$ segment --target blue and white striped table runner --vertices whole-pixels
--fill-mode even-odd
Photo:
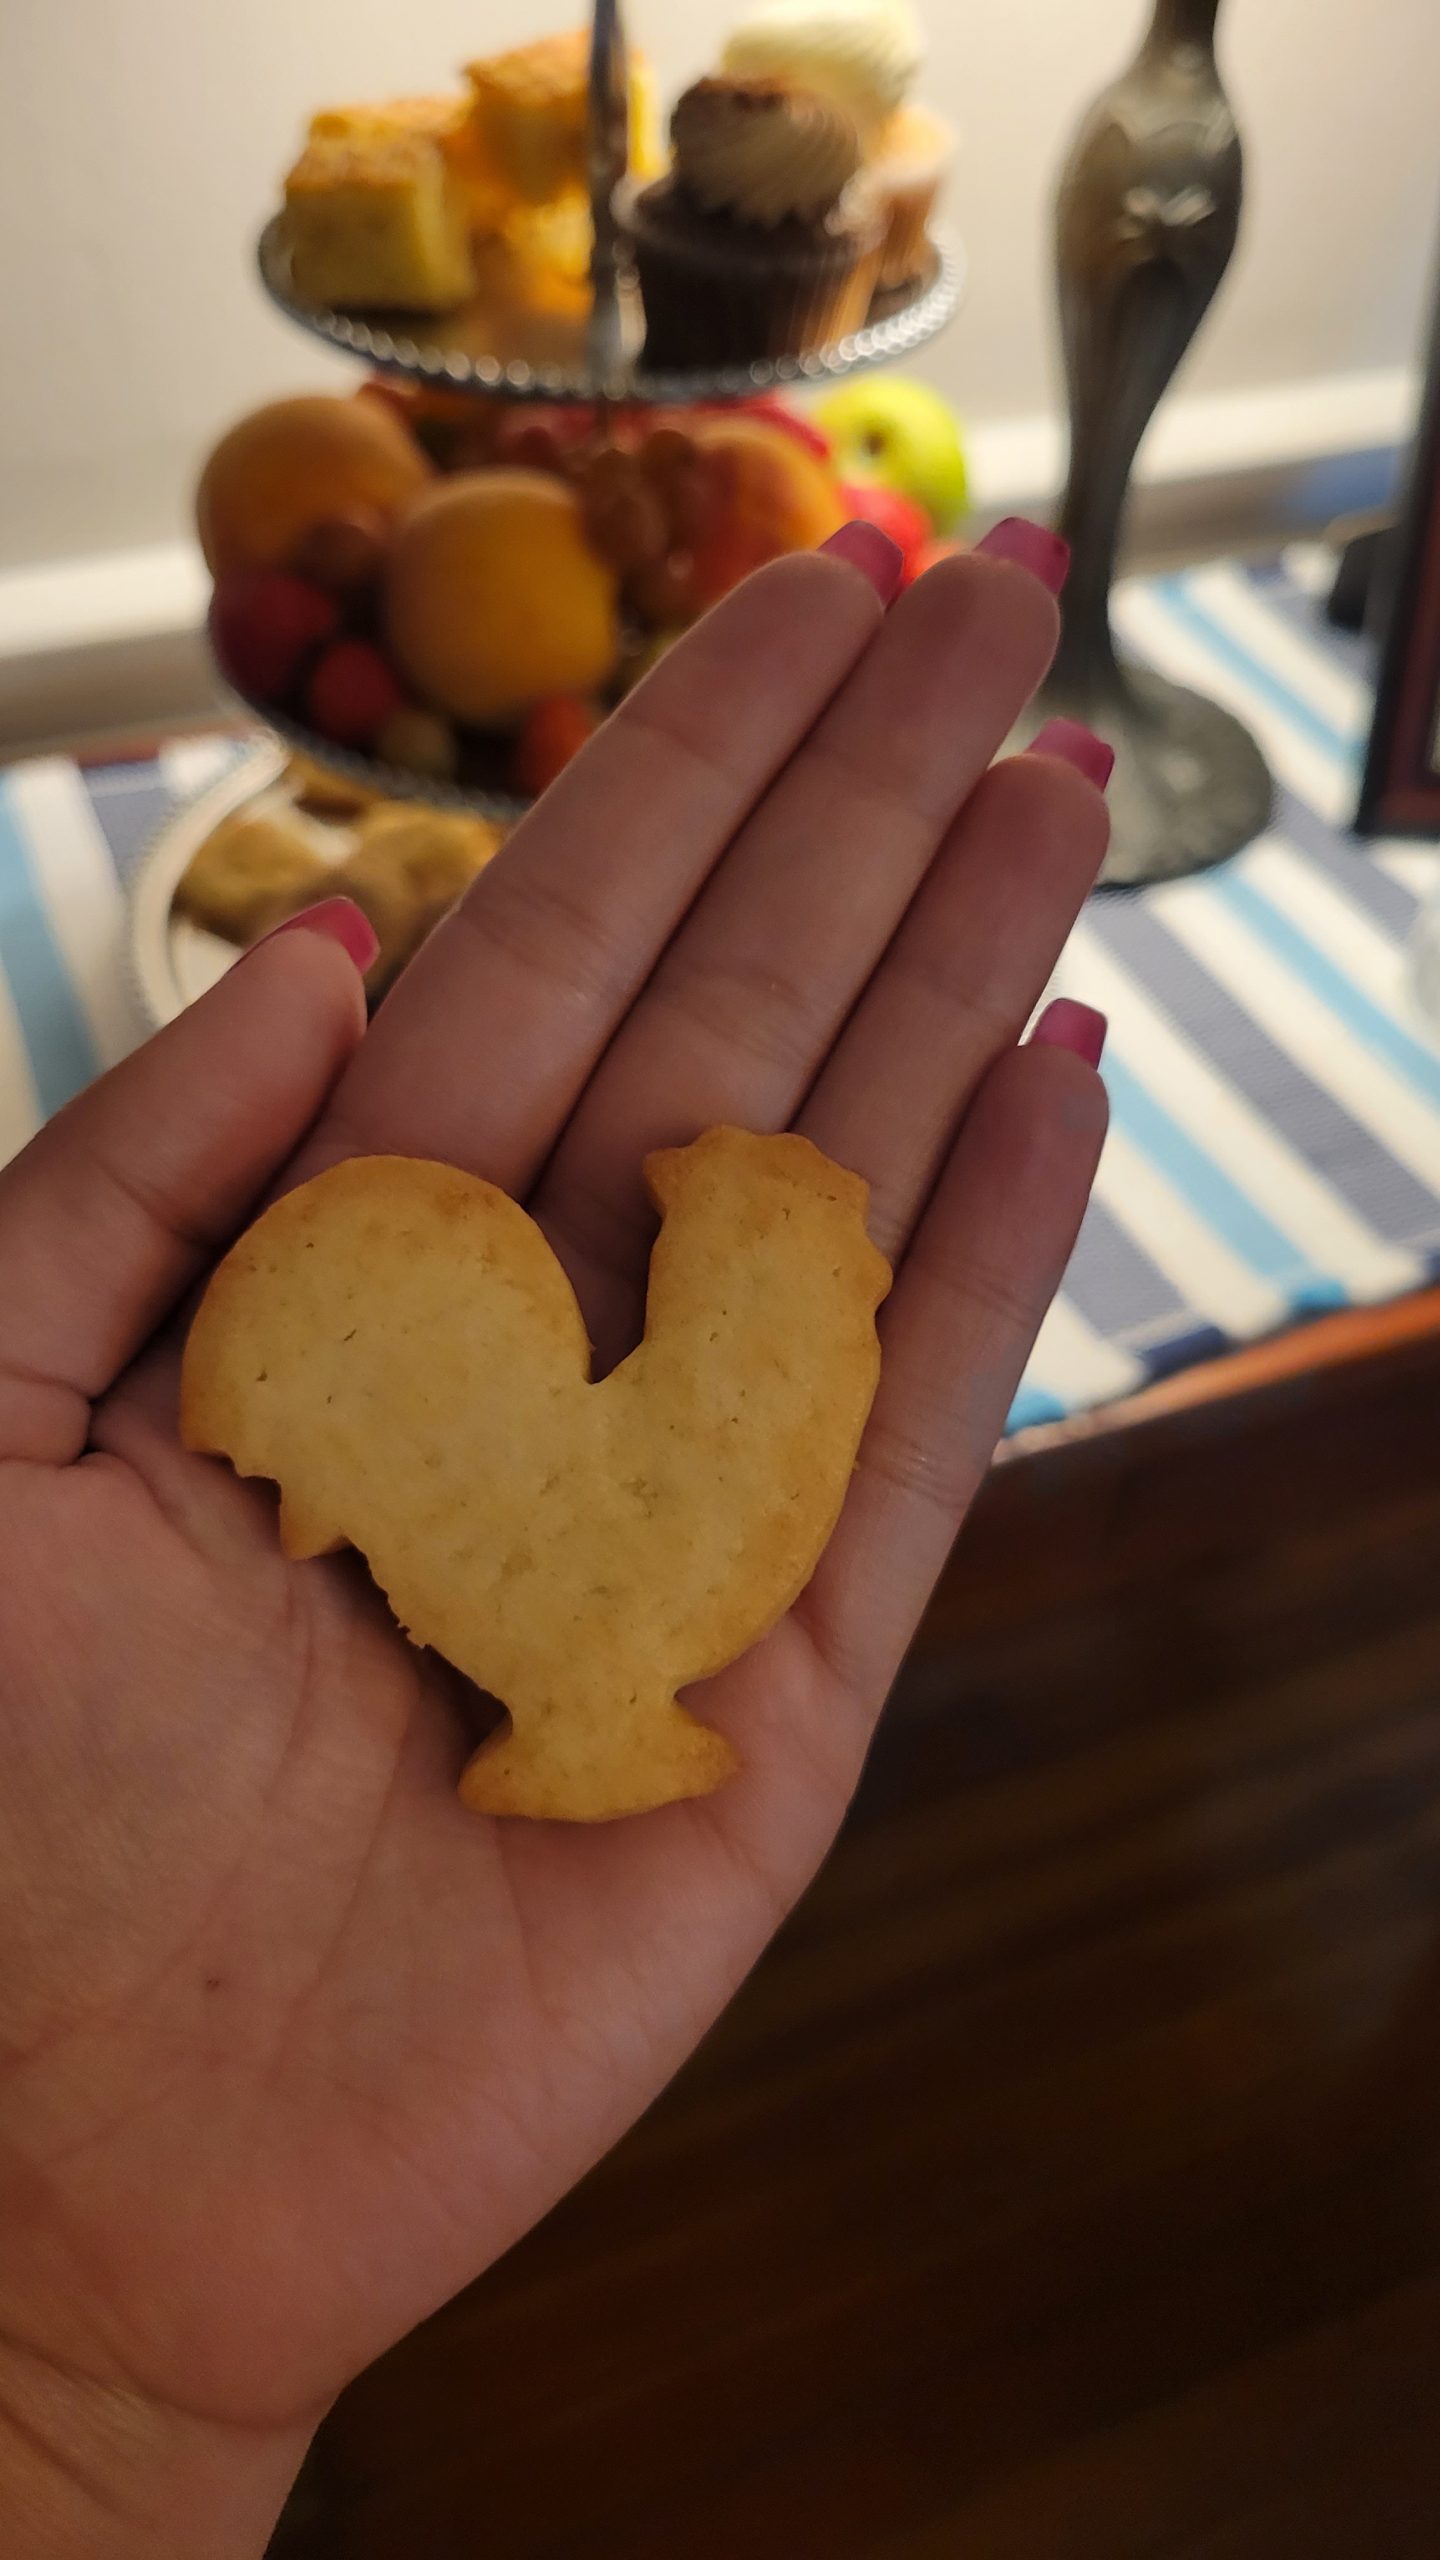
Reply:
[[[1348,834],[1371,705],[1368,650],[1325,624],[1317,603],[1333,564],[1306,551],[1266,569],[1220,564],[1123,587],[1116,601],[1116,627],[1132,652],[1238,712],[1258,734],[1278,785],[1273,829],[1221,872],[1121,900],[1093,900],[1067,948],[1056,985],[1107,1009],[1112,1023],[1105,1064],[1113,1126],[1090,1217],[1012,1416],[1012,1426],[1060,1418],[1324,1310],[1392,1298],[1440,1276],[1440,1051],[1410,999],[1405,950],[1422,901],[1440,884],[1440,856],[1426,848],[1382,841],[1362,850]]]
[[[1108,1010],[1112,1132],[1090,1216],[1011,1417],[1013,1428],[1061,1418],[1324,1310],[1394,1297],[1440,1276],[1440,1049],[1411,1004],[1404,953],[1421,901],[1440,885],[1440,852],[1389,842],[1361,851],[1346,836],[1371,702],[1366,651],[1324,625],[1314,601],[1328,571],[1322,555],[1298,552],[1271,568],[1219,564],[1122,587],[1116,623],[1132,652],[1235,709],[1258,733],[1279,785],[1273,831],[1219,874],[1089,906],[1068,947],[1055,987]],[[211,778],[235,750],[223,739],[178,741],[152,762],[80,771],[62,758],[28,763],[0,777],[0,1161],[92,1073],[124,1053],[138,1035],[122,961],[125,880],[167,812]]]

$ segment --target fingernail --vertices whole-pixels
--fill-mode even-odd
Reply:
[[[1115,766],[1115,749],[1084,724],[1065,717],[1055,717],[1045,722],[1032,741],[1029,752],[1053,757],[1069,763],[1103,792]]]
[[[1060,596],[1070,565],[1070,546],[1060,534],[1018,515],[1001,520],[974,547],[982,554],[1018,565],[1037,577],[1054,598]]]
[[[1044,1045],[1065,1049],[1080,1057],[1093,1068],[1098,1068],[1104,1049],[1108,1026],[1106,1014],[1096,1009],[1068,998],[1060,998],[1048,1005],[1031,1032],[1029,1045]]]
[[[363,976],[378,956],[379,939],[360,907],[348,897],[337,895],[305,908],[273,928],[250,948],[256,949],[280,935],[294,931],[312,932],[339,944]]]
[[[855,519],[845,524],[818,546],[820,551],[847,561],[864,575],[884,604],[888,605],[898,593],[904,573],[904,556],[899,547],[879,528],[862,519]]]

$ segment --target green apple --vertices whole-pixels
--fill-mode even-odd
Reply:
[[[967,511],[968,477],[965,452],[955,414],[941,394],[920,380],[875,375],[840,387],[816,405],[812,413],[833,444],[835,468],[842,479],[869,480],[897,491],[919,504],[927,512],[937,535],[952,533]]]

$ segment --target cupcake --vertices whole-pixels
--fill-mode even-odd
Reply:
[[[847,334],[863,323],[876,280],[886,228],[868,188],[856,182],[863,154],[854,120],[832,101],[773,81],[718,78],[699,81],[679,99],[671,121],[674,170],[633,198],[628,225],[646,316],[645,363],[652,371],[743,364],[817,348]]]
[[[880,258],[879,287],[886,292],[909,286],[924,274],[930,259],[929,224],[940,192],[955,157],[956,139],[953,128],[929,109],[902,105],[880,126],[867,156],[866,169],[886,230]]]
[[[906,100],[924,60],[924,41],[909,0],[763,0],[734,29],[722,53],[722,71],[737,78],[773,80],[826,97],[851,117],[867,150],[883,125]]]

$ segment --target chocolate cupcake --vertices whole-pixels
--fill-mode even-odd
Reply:
[[[832,101],[770,81],[700,80],[678,100],[672,119],[673,172],[635,196],[627,219],[648,324],[643,362],[654,371],[747,364],[828,345],[863,324],[876,280],[886,225],[859,176],[863,154],[855,123]]]

